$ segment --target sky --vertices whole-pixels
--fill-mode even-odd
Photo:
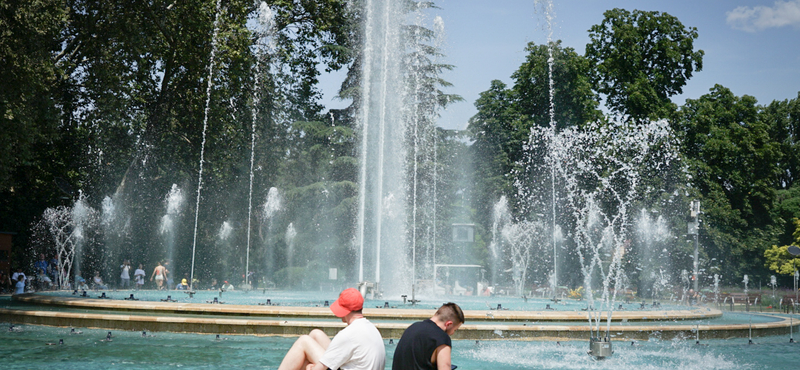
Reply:
[[[704,50],[703,69],[694,73],[681,94],[672,98],[680,106],[688,99],[697,99],[718,84],[727,87],[737,96],[753,95],[761,105],[774,101],[798,98],[800,90],[800,0],[696,0],[692,1],[680,0],[552,0],[553,39],[583,55],[589,39],[588,28],[603,21],[603,12],[614,8],[663,12],[677,17],[685,27],[696,27],[699,35],[694,48]],[[441,113],[438,126],[448,129],[464,129],[476,111],[474,104],[480,93],[489,89],[491,80],[500,80],[509,86],[513,85],[512,75],[526,59],[524,49],[529,42],[545,45],[548,35],[544,1],[524,0],[435,0],[438,8],[429,12],[431,25],[435,16],[442,17],[445,27],[442,62],[456,66],[454,70],[446,72],[442,77],[454,85],[445,92],[462,96],[466,100],[451,105]],[[348,104],[333,97],[344,76],[342,72],[322,75],[323,105],[329,108],[340,108]]]

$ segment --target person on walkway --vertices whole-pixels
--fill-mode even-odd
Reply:
[[[143,265],[139,264],[138,268],[136,269],[134,273],[134,277],[136,285],[136,290],[138,290],[142,289],[146,275],[145,271],[143,269]]]
[[[129,272],[131,267],[130,265],[130,261],[126,259],[121,266],[121,276],[120,274],[121,282],[120,287],[121,289],[130,288],[130,276]]]
[[[287,353],[277,370],[316,370],[335,369],[358,370],[383,370],[385,363],[385,350],[382,337],[376,327],[363,316],[362,311],[364,300],[359,291],[353,288],[349,288],[340,293],[339,297],[330,307],[331,311],[344,322],[348,325],[333,337],[332,341],[323,331],[316,329],[312,330],[310,334],[299,337]]]
[[[457,304],[451,302],[443,304],[430,319],[414,323],[405,330],[398,343],[394,353],[392,370],[451,370],[451,336],[464,322],[464,315],[461,309]]]
[[[155,280],[158,290],[163,290],[163,286],[166,279],[166,269],[160,261],[157,266],[151,275],[150,281]]]

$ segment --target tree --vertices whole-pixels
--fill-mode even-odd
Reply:
[[[763,246],[775,244],[783,226],[774,206],[776,195],[775,189],[780,170],[778,166],[782,157],[779,145],[769,137],[769,127],[760,121],[755,98],[748,96],[737,97],[727,88],[717,85],[697,100],[688,99],[671,124],[683,143],[682,153],[693,177],[693,184],[703,196],[704,228],[701,232],[701,244],[708,246],[709,255],[722,261],[722,269],[738,276],[744,273],[756,274],[762,268]]]
[[[770,127],[770,135],[774,141],[780,145],[783,156],[778,164],[782,169],[777,185],[782,189],[788,189],[795,185],[800,174],[800,92],[795,99],[779,101],[773,101],[762,109],[759,116],[762,122]]]
[[[785,226],[780,240],[780,244],[787,244],[792,242],[795,229],[793,220],[800,217],[800,184],[797,180],[800,173],[800,92],[797,98],[783,101],[773,101],[762,109],[759,115],[759,119],[768,126],[772,140],[779,145],[782,156],[777,164],[780,170],[777,181],[777,190],[776,207]]]
[[[3,128],[0,139],[10,138],[13,156],[0,156],[0,207],[9,217],[3,219],[4,230],[22,231],[49,206],[70,202],[69,196],[61,201],[54,179],[73,197],[80,188],[97,208],[105,195],[127,203],[125,211],[132,221],[127,248],[143,253],[134,257],[148,264],[162,257],[159,236],[153,235],[163,208],[163,194],[175,183],[187,192],[196,187],[207,87],[211,93],[200,220],[198,254],[214,255],[214,234],[220,218],[239,219],[246,197],[250,153],[251,109],[257,106],[256,177],[253,189],[264,191],[280,181],[282,159],[286,155],[293,121],[315,121],[322,110],[316,85],[320,69],[338,69],[351,61],[350,43],[357,29],[347,0],[268,1],[273,16],[272,49],[265,55],[253,42],[257,37],[250,28],[257,4],[249,0],[112,0],[99,2],[83,0],[0,1],[0,106]],[[259,72],[253,66],[266,60]],[[26,243],[24,231],[16,240]],[[203,212],[211,207],[219,212]]]
[[[54,62],[60,49],[58,37],[67,19],[67,11],[64,0],[0,0],[0,71],[0,141],[5,146],[0,155],[0,189],[4,191],[14,187],[21,187],[12,178],[17,168],[31,166],[36,160],[36,150],[54,137],[58,121],[58,108],[52,98],[57,88],[61,72]]]
[[[671,96],[682,93],[682,88],[694,72],[702,70],[702,58],[705,53],[701,50],[694,51],[693,41],[699,36],[695,27],[686,28],[677,18],[666,13],[635,10],[631,12],[623,9],[615,8],[604,13],[604,19],[601,24],[592,26],[589,31],[590,42],[586,47],[586,56],[592,64],[591,78],[598,88],[598,92],[605,95],[607,105],[611,110],[638,120],[650,118],[664,118],[675,106],[670,100]]]
[[[515,83],[513,87],[516,102],[520,113],[532,118],[537,126],[546,127],[550,125],[549,120],[550,99],[548,66],[549,52],[552,47],[553,57],[553,100],[555,115],[554,119],[558,130],[575,125],[580,126],[587,122],[601,119],[601,112],[597,109],[599,98],[594,92],[592,83],[588,77],[590,70],[589,61],[571,48],[562,48],[560,40],[548,45],[537,45],[533,43],[529,43],[525,50],[528,54],[524,63],[511,76]]]

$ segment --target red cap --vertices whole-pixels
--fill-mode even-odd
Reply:
[[[330,307],[331,311],[338,317],[344,317],[352,311],[362,310],[364,300],[360,292],[354,288],[348,288],[340,293],[339,297]]]

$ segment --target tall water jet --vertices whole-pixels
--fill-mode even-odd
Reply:
[[[190,276],[190,290],[192,289],[194,281],[194,270],[197,240],[197,232],[198,228],[200,204],[203,179],[204,159],[208,118],[210,109],[211,91],[213,84],[214,68],[215,58],[217,50],[217,41],[219,30],[219,15],[221,7],[221,0],[217,0],[216,4],[215,13],[214,26],[211,45],[212,46],[209,63],[209,70],[207,78],[206,95],[203,124],[198,178],[196,202],[195,207],[195,218],[193,234],[192,252]]]
[[[222,269],[223,276],[231,276],[233,266],[239,267],[241,263],[232,259],[240,256],[233,256],[232,249],[233,249],[232,242],[234,230],[233,224],[229,221],[224,221],[219,228],[216,235],[216,244],[217,248],[220,252],[219,253],[223,268]]]
[[[285,237],[287,248],[287,262],[286,267],[293,267],[294,246],[295,238],[297,236],[297,232],[294,227],[293,223],[289,223],[286,230]]]
[[[274,273],[273,268],[273,262],[275,259],[275,250],[271,243],[273,220],[282,207],[280,195],[278,189],[274,187],[271,187],[268,192],[267,198],[262,207],[261,218],[261,226],[259,229],[259,234],[263,243],[264,249],[264,264],[265,272],[264,276],[269,276],[269,274]],[[249,274],[251,272],[246,270],[245,274]]]
[[[126,216],[124,209],[118,200],[107,195],[103,200],[101,204],[100,224],[104,241],[107,261],[106,266],[114,266],[124,258],[130,258],[130,251],[126,252],[128,255],[123,257],[123,243],[125,238],[129,235],[131,220],[130,216]]]
[[[406,78],[407,97],[403,104],[405,124],[408,132],[406,143],[409,149],[407,164],[410,216],[409,224],[410,271],[410,282],[413,288],[421,272],[432,272],[436,262],[435,253],[436,246],[437,170],[437,139],[438,131],[435,124],[438,113],[428,101],[431,85],[427,82],[430,78],[430,69],[438,65],[439,53],[430,53],[426,51],[431,47],[438,51],[443,41],[444,22],[441,17],[434,17],[432,30],[425,28],[429,18],[421,10],[410,14],[411,20],[406,32],[404,63],[403,67]],[[422,40],[431,40],[431,45],[424,44]],[[463,254],[462,250],[454,252],[458,254]]]
[[[83,255],[83,247],[88,226],[94,224],[96,217],[96,211],[87,204],[85,196],[81,190],[78,199],[73,206],[71,214],[72,220],[72,224],[74,228],[75,246],[75,269],[76,273],[81,273],[81,267]]]
[[[359,283],[371,278],[376,283],[381,283],[381,252],[387,252],[389,258],[402,270],[408,258],[404,254],[405,232],[405,207],[404,202],[391,202],[392,198],[406,200],[403,160],[406,156],[406,149],[403,143],[406,129],[403,118],[404,87],[401,66],[403,51],[401,43],[401,22],[403,15],[402,2],[390,1],[367,0],[365,6],[365,22],[361,87],[362,102],[358,114],[358,123],[361,134],[360,152],[359,197],[356,243],[358,250],[358,277]],[[375,270],[369,277],[365,271],[370,264]],[[390,205],[398,209],[385,209]],[[403,281],[399,278],[395,282]]]
[[[176,224],[179,221],[184,201],[184,196],[182,190],[174,183],[170,190],[166,195],[164,199],[165,209],[165,213],[161,219],[159,232],[163,237],[165,257],[167,261],[172,261],[176,242],[177,228]]]
[[[117,257],[118,257],[120,245],[119,240],[119,234],[116,226],[117,212],[117,208],[112,198],[106,195],[101,204],[101,209],[100,224],[105,244],[105,248],[107,257],[112,260]]]
[[[502,231],[508,222],[510,222],[510,216],[508,208],[508,201],[506,196],[501,196],[500,200],[494,205],[493,210],[492,240],[489,245],[489,249],[491,256],[490,272],[491,276],[491,286],[496,286],[499,272],[501,268],[501,264],[503,260],[504,242],[505,238]]]
[[[544,11],[546,16],[548,56],[547,62],[548,68],[548,105],[549,127],[551,135],[555,135],[556,131],[555,108],[554,100],[555,94],[555,86],[553,76],[553,67],[554,63],[553,50],[553,26],[554,12],[552,0],[548,0],[543,2]],[[553,262],[551,278],[551,286],[554,298],[558,290],[558,257],[557,248],[558,238],[556,231],[560,234],[560,230],[557,226],[556,219],[557,219],[556,206],[557,202],[556,195],[556,179],[555,166],[551,166],[551,210],[552,221],[551,225],[553,253],[552,256]]]
[[[250,271],[249,265],[251,244],[252,222],[252,206],[255,154],[256,132],[256,124],[258,116],[258,108],[260,100],[260,95],[258,94],[259,80],[261,73],[261,59],[270,52],[272,41],[271,36],[274,31],[274,14],[272,10],[266,2],[262,1],[259,6],[258,17],[258,26],[256,30],[257,40],[256,46],[258,47],[255,68],[255,76],[252,108],[251,109],[251,146],[249,176],[248,207],[248,217],[246,235],[245,275]]]

